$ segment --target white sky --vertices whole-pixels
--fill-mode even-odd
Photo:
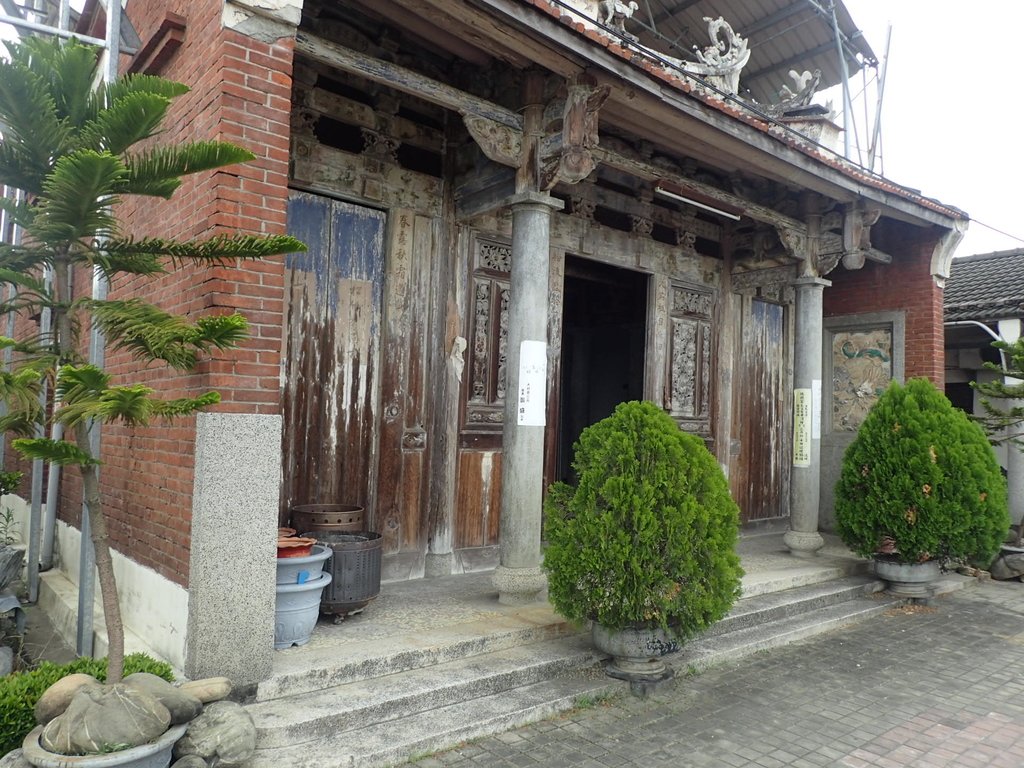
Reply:
[[[893,29],[881,120],[885,177],[967,212],[973,219],[956,255],[967,255],[1024,246],[1024,162],[1019,145],[1024,126],[1019,77],[1024,59],[1024,41],[1021,37],[1024,7],[1020,0],[975,0],[965,3],[952,0],[845,0],[845,5],[880,59],[885,53],[886,27],[891,22]],[[860,75],[852,78],[854,95],[860,88]],[[999,229],[1015,237],[1000,235],[983,225]],[[863,115],[863,102],[853,107]],[[835,107],[841,107],[841,97],[836,98]]]

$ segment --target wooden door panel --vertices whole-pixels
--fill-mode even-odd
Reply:
[[[376,416],[379,399],[379,344],[384,274],[383,241],[385,216],[382,212],[295,191],[289,199],[289,232],[307,243],[307,253],[290,255],[286,263],[287,328],[284,356],[284,478],[283,507],[306,503],[351,503],[365,506],[372,526],[376,484]]]
[[[740,443],[737,471],[732,473],[732,492],[741,509],[743,522],[748,522],[785,516],[788,512],[789,490],[789,446],[786,380],[786,351],[785,306],[745,296],[742,300],[742,326],[739,362],[734,380],[734,413],[737,421],[732,434]]]

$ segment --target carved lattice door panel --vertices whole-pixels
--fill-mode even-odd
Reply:
[[[714,303],[713,294],[688,286],[672,285],[670,289],[668,362],[669,366],[667,401],[669,411],[683,429],[706,438],[710,437],[712,361],[712,315]]]
[[[510,291],[511,249],[510,245],[483,239],[475,239],[472,251],[472,271],[470,279],[471,325],[469,330],[468,381],[463,427],[465,444],[499,448],[503,422],[506,380],[508,319]]]

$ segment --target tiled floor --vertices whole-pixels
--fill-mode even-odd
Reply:
[[[678,681],[675,688],[642,701],[626,696],[417,761],[418,768],[535,766],[601,768],[638,765],[646,768],[735,767],[768,768],[861,767],[955,768],[1024,766],[1024,583],[990,582],[937,600],[934,606],[896,609],[860,625]]]

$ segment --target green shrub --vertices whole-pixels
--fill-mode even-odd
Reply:
[[[926,379],[912,379],[904,386],[894,381],[870,411],[845,454],[835,496],[837,531],[849,548],[865,556],[890,552],[901,561],[911,563],[944,557],[967,558],[988,566],[1009,529],[1006,483],[985,433]]]
[[[37,701],[48,688],[64,676],[76,673],[90,674],[101,681],[106,680],[107,660],[81,657],[69,663],[61,665],[45,661],[33,669],[8,675],[0,680],[0,756],[21,747],[24,737],[36,726],[34,708]],[[138,652],[125,657],[125,675],[137,672],[149,672],[171,682],[175,679],[170,665]]]
[[[545,503],[547,547],[543,561],[549,576],[549,596],[556,609],[569,620],[592,619],[613,630],[638,625],[658,625],[683,640],[723,617],[739,595],[742,572],[735,550],[738,533],[738,508],[729,495],[726,480],[718,464],[699,438],[681,431],[673,419],[652,403],[635,401],[618,405],[613,415],[585,429],[576,445],[573,465],[579,481],[575,488],[559,482],[551,486]]]

